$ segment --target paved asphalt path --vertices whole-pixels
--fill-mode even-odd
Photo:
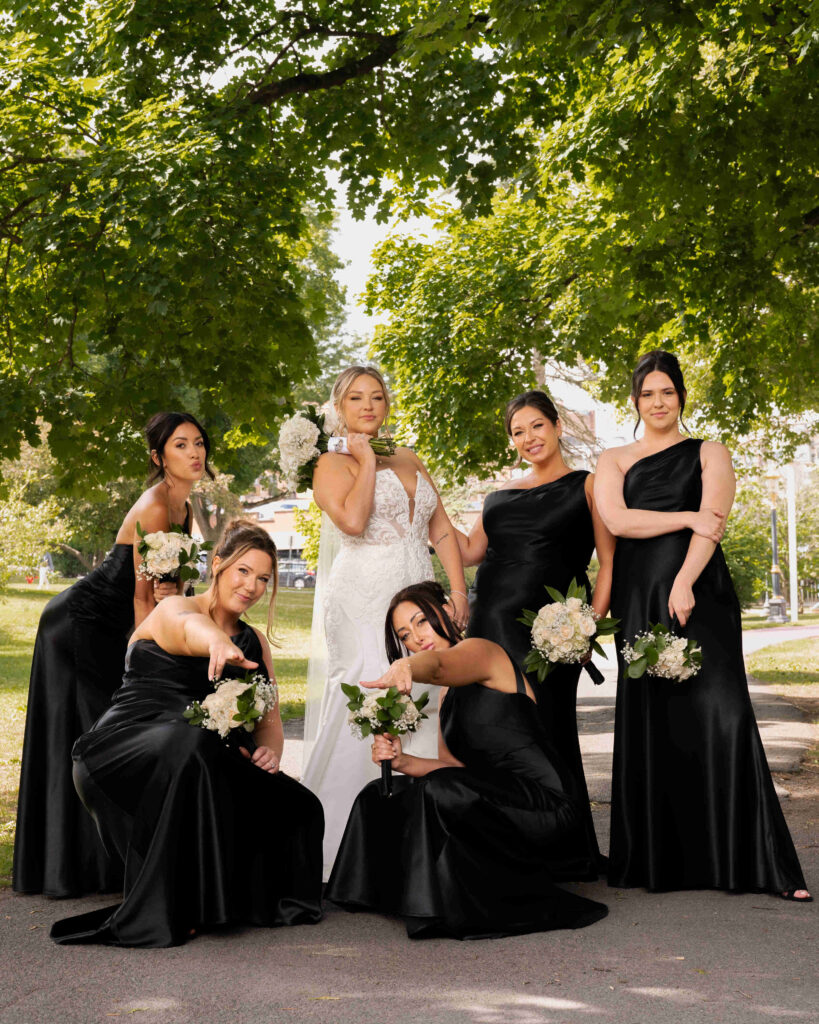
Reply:
[[[609,904],[609,917],[591,928],[484,941],[408,940],[399,921],[365,914],[353,915],[329,908],[321,925],[276,930],[248,929],[202,935],[185,946],[168,950],[121,950],[99,947],[56,947],[47,936],[53,920],[111,902],[103,897],[58,902],[0,892],[0,1024],[94,1024],[122,1019],[144,1024],[349,1024],[645,1024],[777,1024],[819,1021],[816,946],[819,902],[799,907],[769,895],[733,895],[706,891],[653,894],[638,890],[615,890],[600,882],[576,887],[581,893]],[[608,788],[614,689],[610,666],[604,686],[581,685],[579,708],[582,741],[602,847],[607,847]],[[811,729],[794,708],[757,685],[753,693],[765,746],[777,770],[793,769],[811,737]],[[787,798],[782,806],[795,823],[794,838],[807,876],[819,890],[818,806],[806,811]],[[798,636],[818,635],[819,629],[780,630],[747,633],[748,649]],[[299,741],[293,735],[287,760],[298,772]]]

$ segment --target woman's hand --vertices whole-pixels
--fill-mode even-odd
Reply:
[[[685,626],[695,605],[695,601],[691,585],[678,575],[675,579],[669,596],[668,605],[669,613],[673,619],[675,615],[681,626]]]
[[[408,658],[402,658],[392,663],[389,669],[379,679],[372,681],[360,681],[360,685],[364,688],[371,688],[388,689],[395,686],[399,693],[410,694],[412,687],[412,676]]]
[[[461,631],[466,628],[469,618],[469,607],[468,600],[465,594],[453,591],[450,595],[448,603],[452,610],[452,620],[457,629]]]
[[[706,508],[693,513],[691,529],[696,534],[715,543],[719,543],[724,533],[726,524],[726,515],[718,509]]]
[[[162,600],[168,597],[176,596],[180,593],[177,582],[164,582],[154,581],[153,586],[153,591],[154,599],[157,604]]]
[[[247,660],[244,652],[229,639],[226,635],[222,635],[211,640],[209,647],[209,655],[208,678],[212,680],[220,680],[226,664],[249,670],[257,668],[259,663]]]
[[[280,766],[279,759],[275,752],[270,748],[266,746],[260,746],[255,749],[252,756],[247,749],[243,747],[239,748],[244,756],[250,759],[252,763],[261,769],[272,774],[278,773]]]
[[[400,739],[389,735],[376,735],[372,745],[372,761],[379,766],[382,761],[391,760],[393,770],[401,771],[401,765],[405,762]]]
[[[351,454],[361,466],[370,463],[374,465],[376,458],[375,454],[369,443],[371,439],[367,434],[354,432],[349,434],[347,438],[347,445],[350,456]]]

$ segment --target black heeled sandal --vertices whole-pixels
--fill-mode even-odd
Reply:
[[[808,903],[813,902],[813,898],[811,895],[803,896],[796,896],[795,893],[800,890],[792,889],[781,893],[779,893],[780,898],[789,901],[800,903]]]

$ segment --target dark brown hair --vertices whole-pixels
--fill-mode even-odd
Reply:
[[[664,350],[653,350],[641,356],[633,372],[631,394],[636,409],[640,393],[647,375],[652,372],[663,372],[670,378],[680,402],[680,422],[684,429],[689,431],[682,418],[686,400],[686,392],[682,372],[677,358],[671,353]],[[637,419],[633,433],[635,437],[641,418],[638,410]]]
[[[272,563],[272,589],[269,601],[266,634],[269,640],[271,635],[275,600],[278,588],[277,550],[273,539],[262,527],[250,520],[237,518],[227,524],[214,551],[214,559],[217,555],[220,559],[219,567],[211,568],[212,583],[216,583],[220,574],[249,550],[258,550],[270,556]],[[209,610],[212,615],[215,608],[215,587]]]
[[[526,407],[533,407],[543,414],[553,425],[557,425],[559,414],[552,400],[543,390],[532,390],[519,395],[509,401],[505,409],[504,422],[506,432],[511,438],[511,422],[513,417],[517,412]]]
[[[144,432],[149,454],[149,475],[147,487],[164,478],[165,474],[163,455],[165,446],[177,428],[184,423],[191,423],[201,434],[205,450],[205,471],[212,480],[215,475],[208,462],[210,451],[210,441],[206,431],[193,415],[182,412],[160,412],[151,417],[146,426]],[[154,462],[150,454],[155,450],[158,460],[158,464]]]
[[[541,390],[532,390],[519,395],[508,402],[504,414],[504,422],[506,433],[511,439],[511,421],[515,414],[525,407],[531,407],[536,409],[556,427],[560,418],[557,409],[548,394]],[[514,466],[520,466],[523,460],[519,455]],[[558,437],[558,446],[561,453],[563,452],[563,445]]]
[[[393,625],[393,614],[398,605],[404,602],[411,602],[418,606],[436,633],[454,645],[460,641],[461,636],[452,621],[444,605],[447,599],[444,589],[440,584],[434,581],[425,581],[405,587],[393,596],[388,609],[385,624],[385,642],[388,659],[391,663],[406,656],[407,652]]]

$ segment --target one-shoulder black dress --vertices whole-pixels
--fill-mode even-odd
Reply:
[[[461,939],[491,937],[589,925],[607,915],[607,907],[554,886],[551,863],[561,863],[581,822],[576,803],[566,792],[565,781],[550,759],[535,705],[525,691],[522,672],[516,668],[518,692],[506,694],[477,684],[451,689],[441,705],[440,726],[450,752],[466,766],[438,769],[421,778],[396,777],[393,797],[382,797],[378,781],[366,786],[355,800],[325,896],[350,910],[367,910],[404,917],[409,937],[447,936]]]
[[[694,586],[695,607],[685,629],[674,629],[694,639],[702,649],[702,671],[682,684],[649,676],[629,680],[621,660],[617,695],[611,815],[610,885],[644,886],[655,891],[698,888],[777,892],[804,887],[804,878],[772,781],[749,697],[742,652],[740,607],[719,545]],[[667,601],[675,578],[687,554],[692,531],[683,530],[650,539],[618,539],[613,568],[612,614],[622,619],[616,649],[653,623],[670,625]],[[702,490],[700,440],[689,439],[635,462],[624,478],[624,500],[629,508],[667,512],[700,509]]]
[[[163,947],[185,943],[191,931],[227,924],[281,925],[317,922],[320,918],[323,812],[318,798],[288,776],[262,771],[213,732],[189,725],[182,715],[191,700],[202,700],[211,689],[207,659],[170,655],[152,641],[138,640],[129,648],[123,685],[114,695],[110,708],[74,746],[74,776],[78,790],[104,841],[125,863],[123,903],[56,922],[50,934],[59,943],[98,943],[120,946]],[[234,640],[264,672],[261,645],[252,628],[245,624]],[[241,674],[229,668],[226,676]]]
[[[530,629],[518,621],[524,609],[536,610],[552,601],[544,587],[548,585],[565,594],[573,578],[589,587],[586,573],[594,548],[593,524],[585,492],[587,470],[572,471],[553,482],[529,489],[501,489],[486,496],[483,509],[483,526],[489,540],[486,555],[478,570],[470,596],[470,619],[466,635],[492,640],[507,650],[515,663],[522,663],[532,645]],[[603,862],[596,839],[578,737],[576,703],[581,665],[561,665],[553,669],[542,684],[532,672],[529,677],[545,732],[555,752],[572,774],[568,785],[579,806],[584,824],[559,876],[568,879],[596,878]]]
[[[19,893],[42,893],[54,897],[70,897],[98,891],[119,891],[122,883],[122,864],[107,855],[75,790],[72,778],[71,748],[78,737],[90,728],[108,706],[113,692],[121,683],[127,643],[134,626],[134,597],[135,581],[132,545],[116,544],[97,568],[49,601],[41,615],[33,654],[22,760],[13,867],[13,888]]]

